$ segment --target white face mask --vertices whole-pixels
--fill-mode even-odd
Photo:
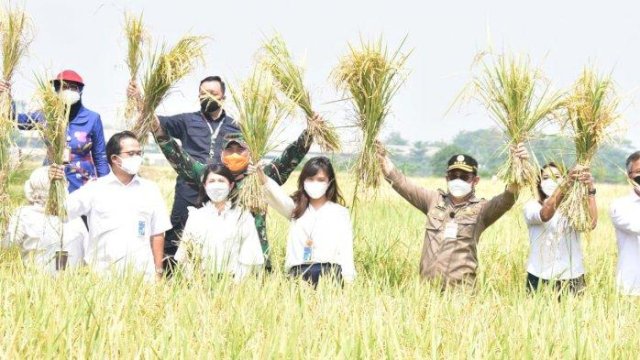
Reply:
[[[329,183],[324,181],[316,181],[306,180],[304,183],[304,189],[307,194],[313,199],[318,199],[322,197],[326,192],[329,186]]]
[[[471,184],[460,179],[456,179],[454,180],[448,181],[448,185],[449,193],[453,196],[457,198],[462,198],[466,196],[471,193],[472,189],[472,185]]]
[[[134,157],[122,158],[120,156],[121,163],[120,168],[124,171],[130,175],[136,175],[139,171],[142,164],[143,160],[141,156],[132,156]]]
[[[80,93],[76,91],[68,89],[67,89],[60,91],[60,96],[64,102],[67,106],[70,106],[76,103],[80,100]]]
[[[208,183],[205,188],[206,193],[210,200],[215,203],[219,203],[226,200],[230,192],[229,186],[225,183],[221,182],[214,182],[212,183]]]
[[[558,184],[555,180],[551,179],[546,179],[542,181],[541,182],[541,187],[542,191],[545,195],[549,197],[553,195],[554,191],[555,192],[559,185]]]

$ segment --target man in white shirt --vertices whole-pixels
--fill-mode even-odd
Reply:
[[[626,165],[628,177],[633,185],[633,191],[628,195],[614,201],[611,206],[611,216],[616,232],[618,248],[618,261],[616,278],[618,289],[622,294],[640,296],[640,179],[640,151],[636,151],[627,158]]]
[[[123,131],[112,136],[107,145],[107,157],[111,170],[110,174],[87,184],[70,195],[67,201],[67,210],[70,218],[87,215],[90,239],[85,251],[85,262],[96,271],[103,272],[114,270],[121,272],[130,268],[134,271],[143,274],[148,279],[162,276],[162,262],[164,246],[164,233],[171,228],[170,220],[159,189],[156,184],[137,175],[142,163],[142,151],[139,143],[134,134],[128,131]],[[62,167],[55,165],[50,172],[51,177],[62,178],[63,174]]]

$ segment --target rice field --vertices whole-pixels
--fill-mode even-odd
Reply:
[[[0,253],[0,358],[330,358],[588,358],[637,358],[640,339],[636,332],[640,327],[639,300],[617,295],[614,286],[616,251],[614,232],[607,213],[610,200],[629,191],[625,186],[598,184],[600,222],[596,230],[583,243],[588,286],[585,295],[560,299],[550,291],[528,296],[524,287],[528,240],[521,209],[526,194],[511,211],[484,234],[479,247],[480,269],[477,288],[472,292],[457,290],[442,293],[419,278],[417,269],[422,245],[425,218],[384,184],[377,195],[361,200],[354,223],[357,281],[342,290],[322,285],[316,292],[306,285],[287,280],[282,269],[287,223],[273,211],[269,216],[269,235],[272,243],[274,264],[279,265],[275,273],[234,285],[226,279],[206,278],[188,284],[180,281],[146,284],[133,277],[116,279],[102,278],[83,271],[63,273],[54,278],[25,271],[14,248]],[[168,168],[146,168],[142,174],[160,183],[169,207],[172,197],[174,173]],[[503,184],[483,179],[477,193],[489,197],[501,191]],[[20,202],[22,183],[29,172],[25,171],[17,176],[11,189],[13,201]],[[353,181],[344,173],[338,176],[348,200]],[[431,187],[444,186],[444,179],[417,179],[421,184]]]

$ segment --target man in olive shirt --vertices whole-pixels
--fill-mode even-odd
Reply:
[[[477,245],[480,235],[511,208],[515,203],[519,188],[514,184],[509,184],[504,192],[488,201],[475,197],[475,187],[480,179],[477,175],[478,162],[470,156],[462,154],[456,155],[449,160],[446,176],[448,191],[425,189],[409,181],[392,163],[384,154],[380,153],[379,158],[386,179],[398,193],[427,216],[425,239],[420,264],[420,275],[426,279],[442,281],[443,286],[462,284],[474,285],[478,266]],[[520,144],[511,150],[514,155],[524,160],[528,159],[528,151]]]

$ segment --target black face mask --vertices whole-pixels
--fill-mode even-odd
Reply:
[[[633,178],[633,179],[636,184],[640,185],[640,175],[637,176]]]
[[[206,98],[200,100],[201,110],[202,114],[209,114],[214,112],[220,109],[220,104],[219,102],[212,99]]]

